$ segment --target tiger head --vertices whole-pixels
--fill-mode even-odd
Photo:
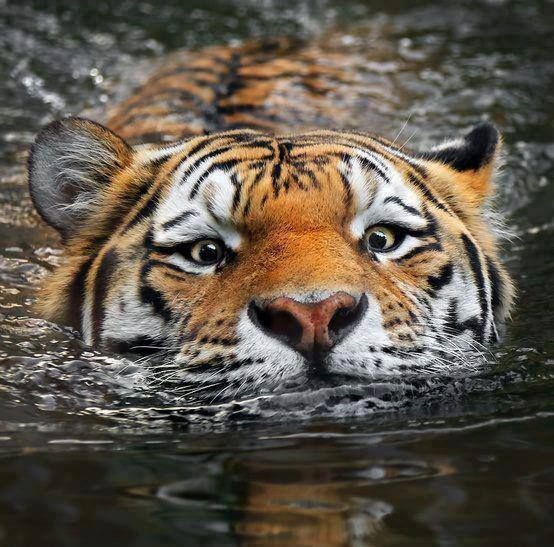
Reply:
[[[138,349],[156,351],[179,381],[217,383],[225,394],[239,394],[314,378],[354,378],[365,380],[386,375],[465,370],[497,336],[510,307],[513,285],[499,261],[496,237],[485,212],[499,150],[499,136],[493,125],[481,124],[464,136],[424,153],[411,153],[379,137],[347,132],[320,131],[280,137],[245,129],[189,138],[172,144],[131,146],[105,127],[84,119],[70,118],[48,125],[37,138],[29,159],[30,194],[40,215],[62,235],[66,259],[47,280],[38,303],[45,317],[69,324],[80,330],[87,344],[121,352]]]

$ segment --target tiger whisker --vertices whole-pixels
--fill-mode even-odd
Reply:
[[[394,139],[391,143],[391,145],[394,145],[406,127],[409,122],[410,118],[411,119],[413,113],[411,110],[407,118],[404,122],[395,138]]]

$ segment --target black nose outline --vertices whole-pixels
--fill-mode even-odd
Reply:
[[[302,339],[304,327],[294,314],[287,311],[277,311],[267,308],[272,301],[261,302],[251,301],[246,311],[252,323],[268,336],[278,340],[287,346],[297,351],[310,361],[318,360],[327,353],[353,331],[363,318],[368,308],[368,299],[366,294],[362,294],[356,303],[352,307],[344,306],[338,307],[331,317],[327,325],[329,338],[329,343],[322,345],[317,343],[315,338],[312,347],[299,349],[298,345]],[[313,304],[319,304],[327,299]]]

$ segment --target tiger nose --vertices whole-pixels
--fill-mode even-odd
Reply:
[[[254,323],[269,335],[279,339],[304,355],[310,357],[315,354],[327,352],[344,338],[360,320],[367,307],[367,299],[364,294],[359,300],[344,292],[338,292],[323,300],[312,303],[303,303],[288,297],[280,297],[261,305],[250,303],[249,314]]]

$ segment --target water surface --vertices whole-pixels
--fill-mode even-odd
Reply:
[[[233,544],[280,545],[547,545],[554,537],[554,308],[554,204],[553,64],[549,43],[554,25],[553,2],[496,0],[487,2],[315,1],[298,6],[295,1],[168,1],[161,7],[151,0],[136,2],[0,1],[0,454],[0,545],[20,546]],[[288,35],[307,43],[319,40],[350,52],[369,97],[381,97],[380,107],[345,122],[347,126],[381,133],[419,147],[460,132],[482,119],[492,120],[503,130],[507,160],[498,188],[498,205],[506,212],[515,236],[506,248],[506,260],[519,288],[518,304],[503,345],[495,349],[496,363],[474,376],[394,381],[280,396],[264,394],[249,400],[208,407],[176,399],[169,390],[152,390],[142,366],[85,348],[73,331],[41,320],[32,308],[36,286],[61,255],[58,239],[36,218],[25,188],[24,154],[38,128],[54,118],[84,111],[99,112],[132,86],[160,56],[171,51],[245,39]]]

